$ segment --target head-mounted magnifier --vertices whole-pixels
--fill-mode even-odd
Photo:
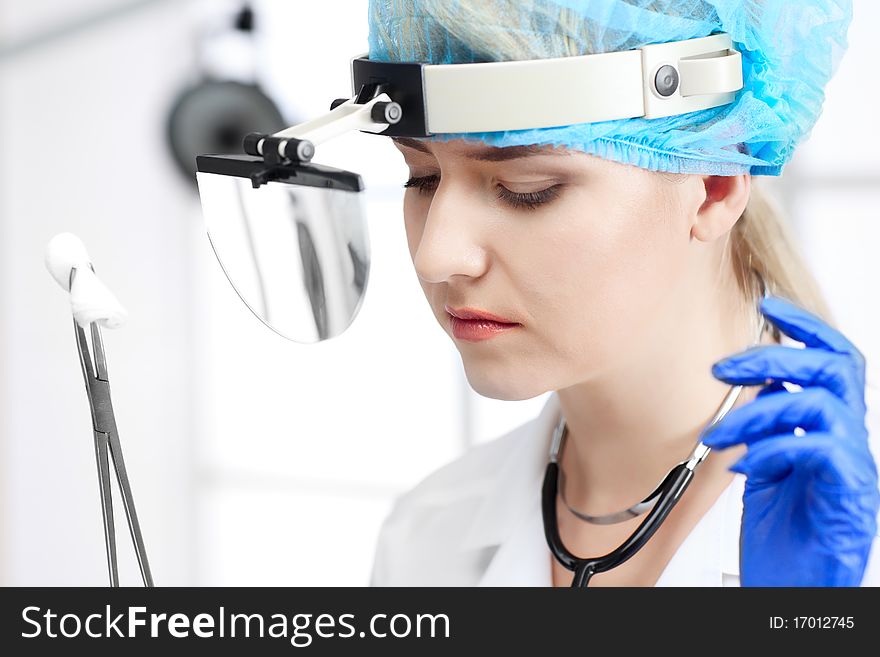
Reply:
[[[311,163],[317,145],[353,130],[392,136],[422,138],[441,133],[471,133],[532,129],[639,117],[653,119],[730,104],[743,85],[741,56],[726,33],[648,46],[628,51],[536,60],[440,65],[378,62],[362,56],[351,60],[352,98],[335,100],[325,115],[272,134],[248,134],[243,143],[244,155],[198,155],[197,178],[209,239],[226,276],[246,305],[270,328],[293,341],[311,343],[339,335],[351,324],[363,300],[370,267],[369,239],[360,196],[363,186],[360,174]]]

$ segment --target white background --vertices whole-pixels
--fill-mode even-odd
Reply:
[[[200,78],[194,42],[207,25],[217,25],[235,3],[159,0],[10,0],[0,5],[0,446],[0,585],[104,585],[106,572],[91,425],[66,297],[43,268],[44,246],[55,233],[71,230],[85,241],[97,270],[129,310],[129,323],[118,331],[104,331],[114,405],[153,572],[158,585],[366,585],[379,525],[395,496],[472,444],[498,435],[536,415],[547,395],[520,403],[483,399],[468,389],[456,350],[435,321],[412,271],[399,207],[406,167],[387,140],[357,133],[321,148],[322,161],[364,173],[373,264],[366,299],[352,328],[341,337],[309,348],[284,340],[264,327],[238,300],[215,261],[204,233],[197,195],[173,168],[163,130],[176,95]],[[872,27],[880,22],[880,7],[867,0],[856,0],[850,49],[828,91],[825,113],[780,180],[764,181],[783,204],[840,326],[873,362],[880,354],[876,286],[880,279],[880,140],[876,134],[877,83]],[[329,100],[349,94],[348,59],[367,50],[366,1],[291,2],[266,0],[255,4],[261,30],[256,69],[292,124],[326,110]],[[235,39],[217,40],[204,64],[234,77],[249,74]],[[117,518],[123,584],[139,583],[122,515]]]

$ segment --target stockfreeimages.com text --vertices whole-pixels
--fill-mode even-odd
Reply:
[[[115,612],[107,605],[102,613],[81,614],[75,613],[60,613],[35,606],[24,607],[21,617],[27,627],[21,634],[22,638],[51,637],[72,638],[82,636],[93,638],[116,637],[128,638],[161,637],[186,638],[192,636],[200,638],[250,637],[257,638],[285,638],[295,647],[307,647],[316,638],[349,638],[356,637],[395,638],[413,637],[436,638],[450,638],[450,622],[447,614],[373,614],[363,628],[358,631],[354,614],[300,613],[289,615],[278,613],[267,615],[256,613],[230,613],[222,606],[214,613],[199,613],[193,616],[182,613],[148,613],[145,606],[126,607],[122,612]]]

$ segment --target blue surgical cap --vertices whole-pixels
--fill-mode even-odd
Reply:
[[[727,32],[742,55],[744,86],[730,105],[659,119],[632,118],[549,128],[476,133],[444,133],[430,137],[438,140],[468,139],[494,146],[550,144],[653,170],[679,173],[779,175],[799,142],[807,137],[821,112],[825,88],[847,46],[846,34],[852,15],[851,0],[369,0],[369,57],[376,60],[443,64],[549,58],[626,50],[647,45],[707,36],[717,32]]]

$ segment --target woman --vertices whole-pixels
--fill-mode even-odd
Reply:
[[[820,113],[822,94],[850,20],[846,3],[628,1],[461,2],[370,2],[370,59],[440,63],[546,58],[612,51],[726,31],[744,53],[744,88],[733,106],[662,119],[637,119],[515,132],[394,140],[411,171],[404,202],[405,227],[414,268],[437,320],[459,349],[469,383],[480,395],[520,401],[554,390],[539,418],[443,467],[399,499],[381,530],[372,580],[374,585],[570,585],[573,575],[552,558],[542,530],[541,481],[554,428],[563,420],[568,434],[558,463],[565,475],[556,502],[560,538],[575,555],[600,556],[621,545],[645,516],[608,525],[583,520],[628,509],[648,495],[674,464],[686,459],[732,384],[746,384],[732,412],[703,440],[712,450],[659,530],[633,558],[591,579],[591,586],[716,585],[880,585],[877,533],[877,472],[866,428],[864,358],[831,324],[826,305],[779,218],[752,188],[752,175],[777,175]],[[769,324],[752,350],[761,313]],[[497,319],[478,327],[472,313]],[[867,426],[878,436],[880,426],[872,417]],[[765,284],[772,298],[761,300]]]

